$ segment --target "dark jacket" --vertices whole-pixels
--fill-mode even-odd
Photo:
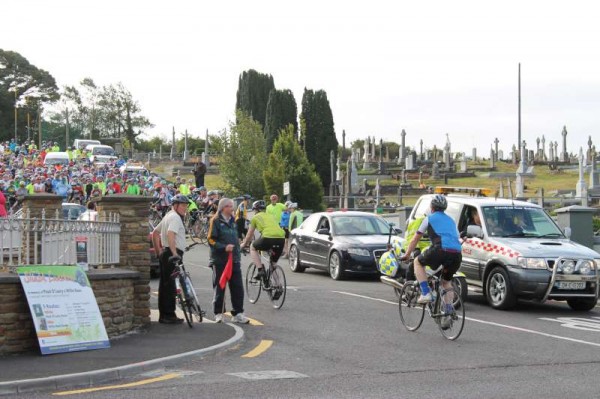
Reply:
[[[233,262],[240,262],[241,258],[241,253],[236,224],[233,215],[229,220],[225,220],[221,213],[217,219],[212,219],[211,217],[208,233],[208,241],[211,251],[211,262],[220,265],[225,265],[228,259],[228,254],[225,250],[225,247],[230,244],[234,244],[233,255]]]

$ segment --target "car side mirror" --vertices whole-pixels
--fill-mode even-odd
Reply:
[[[567,238],[570,239],[572,234],[572,229],[568,226],[564,228],[564,233]]]
[[[320,228],[319,230],[318,228],[317,234],[322,235],[329,235],[330,233],[329,229],[325,228]]]
[[[399,228],[394,227],[394,229],[393,229],[395,234],[397,235],[401,235],[402,234],[402,230]]]
[[[482,226],[474,225],[469,225],[467,228],[467,237],[470,238],[474,237],[479,238],[483,238],[483,231],[481,227]]]

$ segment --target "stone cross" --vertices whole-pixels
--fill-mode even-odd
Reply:
[[[561,161],[565,162],[569,162],[569,156],[567,150],[567,143],[566,139],[568,132],[567,134],[566,126],[564,126],[562,131],[561,134],[563,138],[562,144],[562,148]]]
[[[591,161],[594,155],[592,152],[592,143],[591,136],[589,136],[587,144],[588,144],[587,156],[586,157],[588,165]]]
[[[584,156],[583,149],[584,148],[580,147],[579,156],[579,179],[576,186],[576,197],[581,199],[583,206],[587,206],[587,200],[588,194],[587,187],[586,183],[584,179]]]
[[[423,160],[423,141],[421,138],[420,143],[420,160]]]
[[[555,159],[558,159],[558,143],[556,140],[554,143],[554,155]]]
[[[496,137],[494,141],[494,160],[497,161],[498,161],[498,149],[499,139]]]
[[[369,162],[369,157],[370,159],[369,153],[370,137],[369,135],[363,145],[364,149],[364,160],[365,162]]]
[[[406,133],[404,129],[402,129],[401,136],[401,143],[399,151],[399,157],[398,164],[403,164],[405,163],[406,155],[406,145],[405,141]]]
[[[544,162],[547,158],[546,157],[545,141],[545,137],[546,136],[542,135],[541,144],[542,142],[542,159]]]

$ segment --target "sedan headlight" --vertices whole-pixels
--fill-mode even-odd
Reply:
[[[585,260],[587,261],[582,261],[579,265],[577,269],[578,270],[580,274],[589,274],[593,269],[594,271],[594,262]]]
[[[517,262],[520,267],[530,269],[545,269],[547,268],[546,261],[544,258],[532,258],[518,257]]]
[[[368,250],[360,248],[349,248],[347,251],[348,253],[352,255],[365,256],[370,256],[370,252]]]

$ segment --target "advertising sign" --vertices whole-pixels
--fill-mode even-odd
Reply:
[[[83,236],[75,236],[76,246],[76,256],[77,266],[81,267],[85,271],[89,270],[87,251],[88,246],[87,237]]]
[[[106,348],[110,345],[101,314],[86,274],[77,266],[41,266],[18,266],[17,271],[27,298],[42,354],[50,354]]]

